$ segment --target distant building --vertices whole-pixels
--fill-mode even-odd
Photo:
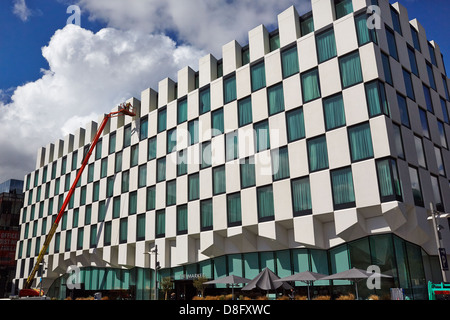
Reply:
[[[19,194],[23,194],[23,180],[18,180],[10,179],[0,184],[0,194],[2,193]]]
[[[0,184],[0,297],[7,297],[12,291],[12,285],[15,274],[16,265],[15,254],[17,241],[19,240],[19,220],[20,212],[23,206],[23,201],[24,197],[23,190],[23,181],[19,180],[9,180]]]
[[[83,175],[46,255],[45,288],[50,295],[63,298],[68,294],[68,267],[79,267],[78,279],[85,294],[118,290],[131,293],[135,299],[148,299],[153,283],[154,256],[146,254],[157,244],[160,267],[159,277],[173,277],[177,297],[192,292],[192,279],[196,277],[218,278],[231,274],[252,278],[267,266],[281,277],[308,270],[329,275],[353,267],[365,269],[373,264],[394,278],[382,281],[380,289],[359,288],[361,297],[368,294],[389,295],[389,288],[403,288],[411,299],[426,299],[427,280],[439,281],[440,274],[433,225],[428,219],[430,204],[442,211],[450,211],[449,84],[439,46],[428,40],[424,29],[417,20],[409,20],[406,8],[398,3],[392,5],[386,0],[312,0],[312,12],[300,15],[293,6],[278,15],[278,29],[269,32],[263,24],[248,32],[248,46],[232,41],[224,46],[220,60],[209,54],[200,59],[198,72],[187,67],[179,71],[177,82],[167,78],[159,82],[158,92],[147,88],[140,99],[130,99],[138,116],[113,118],[108,125]],[[26,176],[25,203],[20,219],[21,227],[16,278],[20,287],[31,271],[47,233],[76,175],[86,149],[97,130],[97,123],[92,122],[65,138],[39,149],[35,170]],[[332,294],[350,282],[317,282],[319,290]],[[449,251],[450,234],[446,223],[441,223],[445,228],[440,234]],[[379,4],[381,16],[373,16],[366,11],[370,4]],[[379,29],[368,28],[368,18],[378,19]]]

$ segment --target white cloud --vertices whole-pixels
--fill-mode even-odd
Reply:
[[[204,54],[189,46],[178,46],[169,38],[163,35],[153,35],[107,28],[94,33],[74,25],[69,25],[56,32],[47,46],[43,48],[42,52],[50,67],[39,80],[17,88],[11,98],[11,102],[0,106],[0,148],[2,154],[0,158],[0,181],[12,178],[20,178],[34,169],[37,149],[61,139],[68,133],[72,133],[92,120],[97,121],[99,115],[108,112],[116,106],[133,96],[140,98],[140,92],[149,87],[156,88],[158,82],[165,77],[176,79],[176,72],[185,66],[198,64],[198,58]]]
[[[13,13],[17,16],[23,21],[26,22],[29,18],[31,16],[32,12],[27,6],[25,0],[14,0]]]
[[[79,0],[79,4],[84,12],[88,11],[91,19],[100,19],[112,27],[122,29],[137,29],[147,32],[172,32],[176,34],[179,40],[184,41],[213,54],[217,57],[221,57],[221,46],[235,39],[242,45],[248,44],[248,31],[261,24],[268,26],[277,24],[277,14],[294,4],[300,14],[305,13],[310,10],[310,0],[191,0],[187,1],[173,0],[162,1],[158,0],[130,0],[125,2],[121,0]]]

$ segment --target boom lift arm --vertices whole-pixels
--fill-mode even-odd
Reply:
[[[56,231],[60,221],[64,214],[67,206],[75,190],[77,184],[80,179],[83,172],[85,168],[88,163],[90,157],[93,152],[100,137],[106,125],[111,118],[120,116],[121,114],[131,116],[135,116],[136,114],[130,110],[132,106],[130,103],[126,103],[119,106],[119,110],[105,115],[100,127],[97,132],[95,137],[92,142],[89,150],[85,157],[76,177],[51,228],[48,234],[41,250],[38,256],[34,267],[26,281],[22,290],[27,291],[31,288],[32,283],[42,261],[45,254]],[[23,296],[22,294],[19,295]]]

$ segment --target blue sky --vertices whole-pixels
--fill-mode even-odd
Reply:
[[[36,151],[41,147],[48,145],[92,121],[98,121],[98,117],[133,96],[139,99],[141,91],[149,87],[156,89],[159,81],[167,77],[176,79],[177,71],[188,65],[198,71],[198,59],[208,53],[221,58],[221,46],[235,39],[244,46],[248,41],[248,31],[262,23],[269,29],[276,27],[277,15],[293,4],[300,14],[310,11],[310,0],[96,0],[0,0],[0,182],[9,179],[20,179],[35,168]],[[437,41],[444,55],[446,67],[450,71],[450,41],[448,23],[450,0],[400,0],[408,10],[410,19],[417,18],[427,32],[428,39]],[[71,15],[66,12],[69,5],[81,6],[81,27],[66,26],[66,21]]]
[[[448,74],[450,71],[450,29],[448,25],[448,21],[450,14],[450,1],[446,0],[405,0],[400,2],[408,11],[409,19],[411,20],[415,18],[419,21],[426,31],[428,40],[434,40],[439,45],[444,57],[444,61]],[[397,1],[389,1],[393,3]]]
[[[56,30],[65,27],[67,19],[72,15],[66,13],[68,5],[62,1],[50,0],[34,0],[26,2],[28,9],[32,12],[25,22],[13,12],[14,4],[13,0],[2,0],[0,3],[0,89],[4,90],[16,87],[30,81],[35,81],[41,77],[41,68],[48,69],[48,64],[46,60],[42,55],[41,48],[48,44],[49,40]],[[96,32],[106,25],[97,21],[89,21],[88,17],[83,17],[83,27]]]
[[[41,74],[41,68],[48,68],[48,64],[41,54],[41,47],[46,46],[56,30],[64,27],[67,19],[71,14],[66,14],[66,9],[71,2],[59,0],[29,0],[25,3],[32,14],[25,22],[13,13],[14,0],[1,0],[0,5],[0,89],[6,90],[40,78]],[[441,46],[447,68],[450,68],[450,46],[448,20],[450,13],[450,2],[446,0],[405,0],[400,2],[408,9],[410,19],[417,18],[426,29],[428,38],[436,41]],[[82,27],[96,32],[107,25],[102,21],[89,19],[85,11],[82,15]]]

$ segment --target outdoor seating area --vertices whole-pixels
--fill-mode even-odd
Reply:
[[[273,271],[266,267],[254,279],[248,279],[232,275],[205,282],[204,285],[209,285],[224,284],[232,288],[231,294],[197,296],[193,300],[296,300],[378,300],[383,299],[374,293],[366,297],[360,296],[358,290],[358,282],[366,281],[370,278],[392,278],[392,276],[379,273],[372,273],[365,270],[354,268],[341,272],[330,275],[326,275],[308,271],[297,273],[287,277],[281,278],[276,275]],[[315,282],[321,280],[346,280],[352,282],[354,286],[354,292],[350,292],[333,297],[328,294],[321,294],[319,291],[318,294],[313,294],[311,287],[313,287]],[[300,294],[296,291],[295,282],[302,282],[306,284],[307,290],[307,295]]]

